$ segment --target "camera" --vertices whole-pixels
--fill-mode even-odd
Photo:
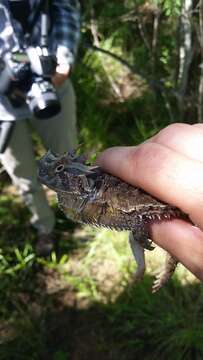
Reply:
[[[14,107],[21,107],[25,102],[36,118],[43,119],[49,118],[60,112],[61,106],[55,89],[51,81],[51,78],[55,71],[57,64],[55,56],[49,53],[47,48],[39,47],[29,47],[22,52],[14,52],[6,54],[3,60],[3,65],[4,67],[0,75],[0,94],[6,95],[9,100]]]

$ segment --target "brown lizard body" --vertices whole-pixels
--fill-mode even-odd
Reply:
[[[59,205],[66,216],[74,221],[97,226],[102,226],[120,231],[121,230],[129,230],[130,234],[129,238],[132,251],[138,266],[135,275],[136,279],[141,279],[145,271],[145,264],[144,249],[153,250],[152,242],[150,238],[150,227],[152,223],[167,220],[174,218],[181,218],[186,219],[187,215],[177,208],[168,204],[164,203],[153,197],[141,189],[133,186],[110,174],[105,172],[98,166],[86,166],[84,157],[76,155],[74,151],[62,156],[58,157],[49,152],[43,156],[39,163],[39,180],[57,193]],[[159,290],[171,276],[177,266],[177,261],[174,257],[167,253],[164,270],[154,283],[153,288],[153,292]]]

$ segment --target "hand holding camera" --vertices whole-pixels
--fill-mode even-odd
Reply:
[[[51,117],[57,114],[60,110],[60,103],[54,86],[53,85],[51,80],[55,73],[57,66],[56,59],[54,55],[48,53],[47,48],[35,47],[28,47],[25,52],[7,54],[4,60],[5,67],[0,76],[0,93],[7,96],[14,107],[18,107],[23,105],[23,102],[26,102],[31,112],[38,118],[43,119]]]
[[[52,81],[53,85],[57,88],[60,87],[63,83],[68,77],[70,73],[70,67],[67,63],[67,65],[63,64],[64,65],[57,65],[55,74],[52,77]]]

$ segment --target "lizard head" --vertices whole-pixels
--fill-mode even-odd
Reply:
[[[64,154],[65,155],[60,156],[53,154],[50,150],[39,160],[38,165],[39,168],[38,173],[38,177],[39,181],[50,188],[56,192],[63,191],[69,193],[73,193],[78,194],[82,191],[84,191],[84,185],[85,183],[87,188],[89,183],[86,179],[88,175],[93,174],[100,167],[94,166],[89,166],[85,164],[86,158],[85,156],[80,156],[76,155],[76,151],[74,150]]]

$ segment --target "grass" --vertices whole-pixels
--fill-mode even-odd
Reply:
[[[155,295],[151,294],[152,277],[160,266],[160,249],[147,254],[147,271],[144,281],[138,284],[133,284],[134,263],[127,240],[128,236],[127,232],[116,232],[103,229],[99,230],[88,227],[75,226],[67,221],[57,209],[53,199],[52,204],[57,216],[58,251],[52,253],[48,259],[38,258],[34,250],[35,233],[31,229],[26,233],[23,221],[15,221],[17,210],[19,219],[23,218],[25,222],[29,220],[26,210],[17,197],[13,204],[13,197],[5,194],[0,205],[0,211],[6,208],[10,210],[4,214],[6,221],[0,224],[0,231],[7,227],[1,242],[0,271],[0,360],[45,359],[84,359],[88,358],[132,360],[137,359],[201,359],[203,355],[203,307],[202,303],[203,287],[181,265],[173,279],[165,288]],[[11,233],[17,234],[15,240],[11,237]]]
[[[35,251],[36,234],[29,224],[29,213],[7,180],[1,181],[0,214],[0,360],[84,360],[88,359],[109,360],[169,359],[178,360],[198,360],[203,358],[203,306],[202,302],[203,290],[202,286],[190,273],[180,266],[173,279],[165,288],[155,295],[150,294],[153,277],[160,265],[160,250],[147,253],[147,272],[143,282],[136,284],[132,281],[135,266],[127,240],[128,234],[90,228],[76,225],[67,220],[58,209],[56,202],[52,197],[50,201],[57,218],[56,231],[57,242],[55,251],[46,259],[37,257]],[[79,140],[82,144],[82,150],[100,151],[108,146],[136,144],[151,136],[171,121],[164,98],[150,89],[144,81],[135,74],[131,74],[118,63],[111,59],[88,50],[81,49],[77,65],[73,73],[78,105]],[[134,1],[128,0],[116,7],[109,3],[102,2],[98,8],[99,29],[102,47],[124,55],[128,60],[139,66],[147,73],[150,67],[150,60],[139,36],[134,38],[135,24],[131,23],[124,24],[119,18],[134,7]],[[173,43],[167,44],[165,40],[171,32],[168,19],[167,20],[161,47],[169,49],[164,52],[164,60],[159,70],[159,77],[169,74],[169,82],[171,75],[171,57]],[[122,98],[116,97],[109,80],[109,74],[121,91]],[[104,13],[107,17],[107,22],[101,21]],[[141,0],[135,6],[144,4]],[[174,105],[173,114],[176,114]]]

